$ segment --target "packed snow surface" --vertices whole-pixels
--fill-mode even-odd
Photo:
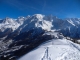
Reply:
[[[80,46],[79,45],[72,42],[68,40],[64,39],[53,39],[51,40],[46,42],[42,44],[38,47],[32,51],[20,58],[19,60],[80,60]]]

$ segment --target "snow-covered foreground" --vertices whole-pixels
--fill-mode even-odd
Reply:
[[[25,55],[19,59],[17,60],[80,60],[80,46],[79,45],[72,42],[68,40],[64,39],[55,39],[48,41],[40,45],[40,46],[29,53]]]

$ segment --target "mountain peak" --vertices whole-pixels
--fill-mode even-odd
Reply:
[[[35,17],[40,19],[44,17],[46,15],[39,14],[35,14],[32,16],[36,16]]]
[[[6,17],[3,21],[3,23],[8,24],[14,23],[13,22],[14,20],[12,18]]]

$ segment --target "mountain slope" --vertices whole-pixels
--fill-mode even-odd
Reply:
[[[72,43],[72,42],[65,39],[51,39],[53,40],[49,41],[48,42],[41,45],[40,46],[29,53],[20,58],[19,60],[24,60],[28,59],[29,60],[80,60],[80,46],[75,44],[76,43]],[[79,48],[78,49],[78,47],[79,47]]]

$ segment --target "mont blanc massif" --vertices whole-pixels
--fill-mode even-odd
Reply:
[[[31,16],[28,15],[27,17],[21,17],[23,16],[16,18],[18,19],[9,18],[9,17],[2,19],[0,19],[0,60],[80,60],[80,18],[68,18],[62,19],[58,18],[55,16],[49,15],[35,14]]]

